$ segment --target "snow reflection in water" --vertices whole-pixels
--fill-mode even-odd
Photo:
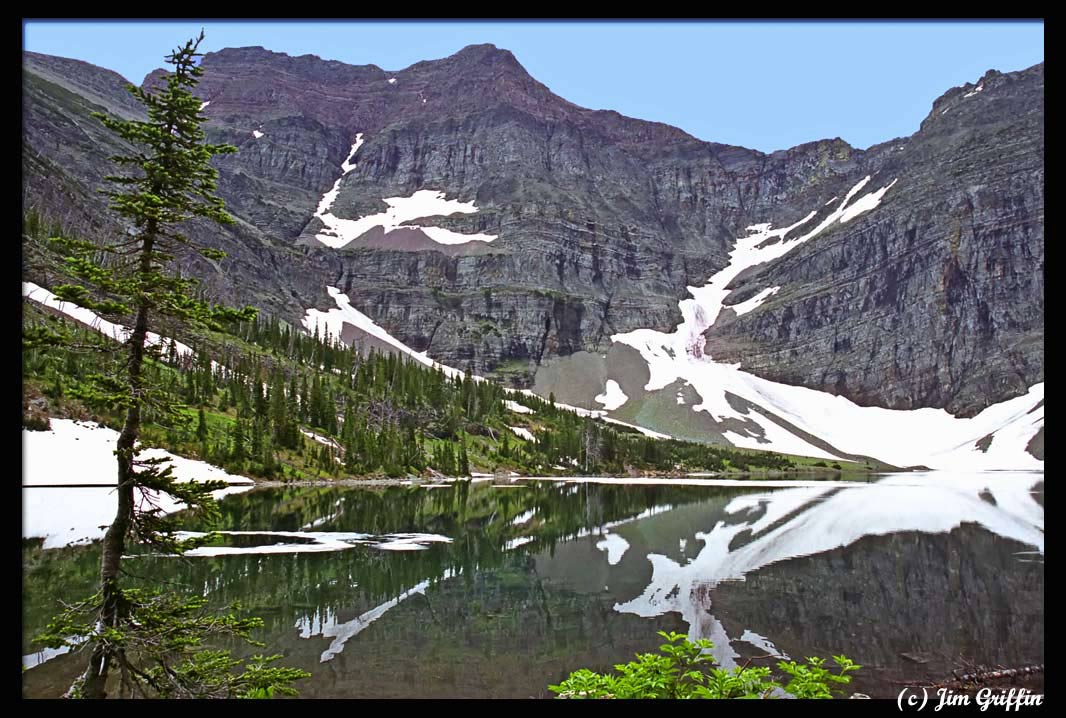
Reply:
[[[139,571],[171,580],[179,578],[220,600],[249,599],[267,618],[264,641],[301,665],[331,664],[302,691],[309,697],[539,696],[562,667],[604,666],[653,647],[655,629],[677,630],[714,641],[718,658],[729,666],[755,654],[810,655],[807,650],[843,652],[870,667],[913,672],[926,669],[899,665],[898,653],[932,640],[943,655],[975,655],[972,647],[1007,646],[991,661],[1042,660],[1042,565],[1044,520],[1040,492],[1043,473],[893,474],[870,483],[824,482],[571,480],[526,482],[523,491],[502,491],[485,484],[457,484],[433,491],[396,487],[376,491],[349,488],[265,489],[225,501],[226,527],[254,530],[230,532],[208,558],[181,561],[146,559]],[[46,594],[64,595],[43,573],[32,587],[37,605]],[[32,671],[39,682],[69,664],[69,655]],[[417,685],[389,682],[398,666],[421,677]],[[566,661],[543,658],[558,653],[564,629]],[[828,610],[841,620],[823,625],[818,620]],[[982,590],[958,593],[959,565],[963,584]],[[470,681],[456,684],[454,666]]]
[[[863,537],[901,532],[947,533],[966,523],[977,524],[996,535],[1036,547],[1042,558],[1044,543],[1044,509],[1032,496],[1032,489],[1043,480],[1043,474],[1021,473],[952,474],[934,472],[891,476],[879,482],[843,489],[836,487],[790,489],[736,497],[725,508],[725,513],[740,519],[736,524],[722,519],[709,531],[694,534],[704,547],[685,565],[664,555],[650,552],[647,556],[653,570],[651,581],[640,596],[615,604],[615,611],[646,617],[659,616],[669,612],[678,612],[689,626],[689,639],[707,638],[715,642],[714,656],[726,667],[735,667],[737,654],[720,621],[713,616],[705,599],[706,589],[728,580],[743,580],[746,575],[772,563],[822,553],[854,543]]]

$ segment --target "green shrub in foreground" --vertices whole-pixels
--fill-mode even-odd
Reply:
[[[713,648],[713,644],[707,640],[688,641],[684,634],[660,632],[668,642],[660,646],[661,653],[637,654],[637,661],[615,665],[616,674],[599,674],[586,669],[576,671],[560,684],[548,686],[560,698],[678,699],[697,698],[770,698],[780,689],[797,698],[832,698],[834,692],[829,685],[846,685],[851,679],[848,673],[861,668],[844,656],[833,656],[840,672],[834,673],[824,667],[824,658],[808,658],[806,664],[782,660],[776,666],[789,677],[786,683],[777,682],[768,667],[739,667],[730,671],[714,667],[715,659],[703,651]]]

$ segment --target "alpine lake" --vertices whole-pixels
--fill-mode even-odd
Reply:
[[[774,665],[773,654],[794,658],[844,654],[862,666],[846,690],[894,700],[904,682],[951,679],[953,669],[1042,665],[1044,661],[1043,472],[933,473],[874,475],[855,481],[760,481],[573,479],[453,482],[423,485],[260,487],[222,499],[222,520],[209,527],[187,519],[188,531],[222,530],[218,542],[183,557],[138,554],[123,561],[129,583],[202,593],[221,607],[236,602],[266,623],[256,636],[266,647],[232,646],[239,655],[283,653],[283,663],[313,673],[296,684],[302,698],[550,698],[548,687],[582,667],[603,671],[663,644],[660,629],[711,640],[720,665]],[[97,587],[99,544],[43,549],[39,540],[23,540],[23,691],[26,697],[59,697],[85,667],[85,654],[42,652],[30,640],[66,602],[91,595]],[[64,488],[35,488],[63,501]],[[1043,693],[1042,677],[1027,686]]]

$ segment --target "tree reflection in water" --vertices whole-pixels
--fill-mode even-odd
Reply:
[[[520,489],[457,482],[445,488],[269,488],[227,498],[217,525],[188,524],[188,530],[335,532],[370,535],[431,534],[452,539],[389,552],[361,543],[333,552],[279,554],[245,553],[209,558],[142,557],[127,563],[140,580],[202,591],[220,606],[236,600],[266,622],[261,636],[270,651],[315,674],[300,690],[305,697],[547,696],[546,686],[582,665],[599,670],[657,645],[656,629],[678,630],[718,641],[723,657],[746,657],[773,647],[795,656],[834,651],[868,665],[866,691],[888,690],[887,678],[925,673],[900,654],[936,653],[928,668],[939,670],[954,656],[978,657],[981,645],[997,646],[988,658],[1004,663],[1043,660],[1043,500],[1029,491],[1042,476],[1029,475],[988,485],[911,477],[850,488],[766,488],[532,482]],[[56,610],[56,601],[91,593],[98,564],[97,547],[44,551],[25,548],[24,655],[33,652],[28,639]],[[68,656],[60,656],[24,674],[26,695],[47,695],[61,684]],[[250,540],[229,536],[228,545]]]

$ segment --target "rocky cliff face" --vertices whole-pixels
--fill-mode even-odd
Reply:
[[[906,409],[932,406],[970,415],[996,397],[1015,396],[1043,378],[1044,251],[1043,65],[1018,73],[989,72],[975,84],[953,89],[937,100],[919,132],[907,139],[887,142],[861,154],[847,181],[869,174],[898,181],[878,209],[734,282],[735,292],[726,302],[737,303],[765,287],[780,286],[782,290],[757,309],[734,320],[720,322],[708,336],[708,351],[721,360],[742,362],[751,372],[777,380],[846,395],[859,403]]]
[[[200,238],[231,253],[223,266],[193,265],[217,293],[297,321],[308,306],[328,307],[326,284],[344,289],[356,307],[410,346],[446,363],[484,373],[499,369],[528,382],[537,366],[555,357],[608,350],[612,334],[645,327],[668,329],[681,320],[677,302],[726,264],[734,242],[751,223],[791,224],[872,173],[878,186],[899,179],[880,208],[733,282],[732,304],[772,285],[782,289],[754,312],[718,321],[708,351],[771,378],[839,393],[857,401],[901,408],[934,406],[970,412],[1018,393],[1043,377],[1043,67],[986,78],[943,95],[916,135],[862,151],[834,139],[769,154],[697,140],[674,128],[574,106],[530,77],[510,53],[485,44],[395,73],[244,47],[206,55],[201,88],[210,140],[236,143],[239,153],[219,158],[220,192],[239,222],[233,231],[205,228]],[[70,92],[82,103],[106,95],[108,111],[135,111],[121,102],[120,80],[110,72],[27,54],[24,64],[27,196],[55,195],[52,166],[64,166],[77,130],[63,123],[85,111],[61,105]],[[497,236],[491,243],[434,247],[380,233],[335,250],[314,239],[324,227],[315,210],[339,177],[332,214],[350,220],[387,210],[386,199],[429,189],[477,206],[477,213],[418,219],[417,225]],[[87,139],[69,181],[87,195],[101,182],[105,138]],[[350,172],[341,170],[359,133],[363,137]],[[66,203],[57,195],[46,202],[56,212]]]
[[[125,89],[124,81],[119,75],[82,62],[25,52],[23,66],[22,103],[23,146],[22,151],[23,188],[22,193],[23,205],[28,210],[37,210],[54,222],[77,227],[86,234],[99,235],[115,229],[115,223],[106,213],[106,199],[94,191],[99,186],[108,157],[126,148],[99,122],[90,117],[91,112],[106,112],[128,118],[144,115]]]
[[[126,118],[144,118],[143,110],[126,91],[127,82],[115,73],[83,62],[24,52],[22,100],[23,140],[22,160],[24,209],[33,210],[66,232],[86,238],[103,239],[125,232],[125,227],[107,210],[108,200],[98,191],[106,187],[105,176],[115,170],[109,158],[132,150],[113,135],[90,113],[103,112]],[[230,256],[220,263],[207,261],[195,252],[181,258],[184,267],[201,279],[210,293],[234,303],[248,302],[274,312],[292,315],[302,309],[302,302],[293,298],[278,267],[287,266],[301,272],[304,255],[283,244],[272,242],[267,234],[237,213],[237,225],[225,228],[199,223],[186,229],[193,241],[225,250]],[[23,277],[50,286],[58,277],[53,258],[32,243],[24,243]]]

